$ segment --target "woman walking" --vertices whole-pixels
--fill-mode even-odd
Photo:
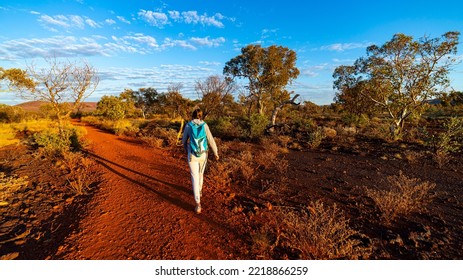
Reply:
[[[210,146],[217,160],[219,159],[217,147],[214,139],[207,124],[202,120],[203,116],[201,109],[195,109],[193,112],[191,121],[187,123],[183,135],[182,142],[186,152],[187,152],[188,164],[189,164],[192,183],[193,192],[196,205],[195,211],[197,214],[201,213],[201,205],[200,200],[202,193],[203,177],[208,155],[208,146]]]

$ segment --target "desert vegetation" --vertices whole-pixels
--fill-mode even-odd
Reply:
[[[221,157],[220,161],[209,161],[206,173],[211,195],[223,213],[218,219],[244,236],[245,245],[239,248],[237,258],[270,259],[461,259],[462,202],[463,92],[447,91],[448,75],[458,43],[459,32],[449,32],[438,38],[423,38],[416,41],[410,36],[398,34],[381,46],[372,46],[367,49],[367,57],[358,59],[353,66],[340,66],[334,70],[334,88],[338,91],[333,104],[321,106],[302,100],[297,93],[287,91],[286,86],[300,74],[295,66],[296,53],[286,47],[250,45],[242,49],[241,54],[227,62],[223,71],[224,76],[212,76],[196,83],[198,99],[192,100],[182,97],[182,84],[172,84],[165,93],[153,88],[126,89],[117,96],[105,94],[92,112],[79,113],[80,121],[164,152],[174,158],[182,158],[184,148],[178,145],[182,130],[194,107],[202,108],[207,122],[217,140]],[[86,157],[85,130],[68,123],[69,117],[98,83],[94,69],[85,63],[82,68],[51,60],[52,69],[75,75],[68,84],[68,103],[53,103],[53,98],[61,92],[30,90],[39,82],[43,83],[47,72],[0,69],[1,77],[10,86],[46,102],[52,110],[43,109],[34,114],[26,113],[17,107],[4,105],[0,107],[2,158],[0,169],[0,208],[3,220],[9,222],[15,214],[24,217],[33,210],[21,188],[49,194],[65,208],[53,217],[44,219],[43,226],[59,215],[65,215],[89,198],[95,186],[95,162]],[[41,236],[26,223],[20,230],[14,225],[0,231],[0,252],[7,258],[15,258],[16,248],[40,244]],[[39,181],[33,173],[45,166],[50,166]],[[31,161],[31,168],[17,167],[15,161]],[[43,207],[54,209],[55,203]]]

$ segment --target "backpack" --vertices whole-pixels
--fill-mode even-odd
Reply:
[[[207,136],[206,132],[205,123],[199,124],[199,125],[192,122],[188,122],[191,129],[191,132],[189,144],[191,152],[191,154],[195,155],[196,157],[200,157],[202,154],[207,152],[208,148]]]

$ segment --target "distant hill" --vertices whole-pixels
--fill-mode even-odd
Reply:
[[[47,104],[47,102],[43,101],[28,101],[30,102],[26,102],[19,104],[13,106],[20,107],[25,111],[30,112],[39,112],[39,108],[43,105]]]
[[[40,107],[48,103],[44,101],[28,101],[30,102],[26,102],[19,104],[18,104],[14,106],[21,107],[24,111],[33,112],[39,112]],[[96,110],[97,102],[84,102],[82,103],[81,104],[81,112],[92,112],[92,111]]]

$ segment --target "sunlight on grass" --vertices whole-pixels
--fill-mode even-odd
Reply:
[[[10,145],[15,145],[20,143],[20,139],[18,138],[17,134],[21,132],[26,132],[29,134],[37,133],[46,129],[50,129],[56,128],[56,124],[50,120],[45,120],[36,120],[18,123],[6,124],[0,122],[0,147],[4,147]]]
[[[0,147],[17,144],[20,142],[19,139],[16,138],[16,133],[14,129],[8,124],[0,124]]]

